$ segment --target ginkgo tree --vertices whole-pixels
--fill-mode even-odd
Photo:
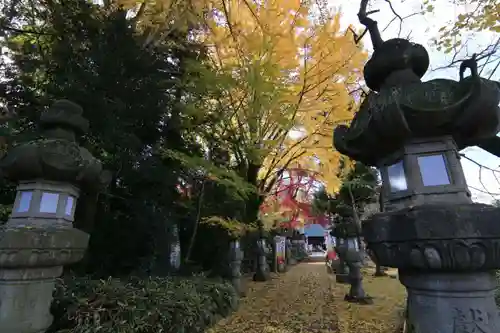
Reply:
[[[249,182],[256,185],[261,198],[267,194],[282,171],[295,165],[316,172],[332,192],[338,185],[336,173],[341,155],[332,149],[332,132],[336,124],[352,120],[355,102],[348,89],[357,83],[366,56],[360,47],[354,43],[352,34],[340,29],[340,15],[336,13],[323,13],[321,20],[312,19],[312,3],[298,1],[278,0],[259,3],[235,0],[220,3],[212,9],[211,14],[206,20],[206,30],[197,35],[209,46],[212,63],[214,95],[203,102],[202,108],[219,120],[206,126],[205,132],[224,141],[234,163],[243,177]]]
[[[218,148],[226,151],[232,168],[243,178],[256,187],[257,199],[251,213],[256,217],[258,206],[283,171],[293,166],[314,171],[332,193],[338,186],[337,171],[341,155],[332,148],[332,131],[337,124],[351,121],[357,100],[349,93],[361,78],[361,70],[367,56],[360,45],[356,45],[349,29],[341,30],[340,13],[326,10],[315,1],[283,0],[260,1],[240,0],[212,0],[179,2],[168,0],[139,4],[122,0],[120,4],[135,9],[138,23],[160,35],[161,29],[168,26],[174,16],[183,17],[182,22],[191,27],[190,38],[196,38],[207,46],[210,62],[208,69],[193,69],[200,77],[200,84],[197,88],[204,91],[194,111],[194,125],[199,139],[209,145],[216,140]]]

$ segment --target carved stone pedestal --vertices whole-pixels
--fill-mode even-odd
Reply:
[[[494,290],[497,284],[493,272],[500,267],[500,209],[482,204],[437,204],[435,205],[423,205],[373,216],[363,227],[366,241],[377,257],[381,265],[398,268],[400,280],[408,292],[408,322],[409,332],[418,333],[467,333],[471,332],[492,333],[500,332],[500,320],[494,297]]]
[[[292,250],[292,244],[290,240],[288,238],[286,241],[286,248],[285,246],[286,252],[286,259],[287,265],[291,266],[292,265],[296,265],[297,263],[296,259],[293,257]]]
[[[443,273],[425,274],[400,272],[400,281],[408,290],[408,312],[407,323],[409,332],[426,333],[468,333],[472,332],[489,333],[500,332],[497,307],[495,303],[494,296],[497,285],[494,272],[462,273]]]
[[[74,263],[80,260],[84,255],[88,242],[89,236],[85,233],[76,229],[68,228],[47,228],[41,229],[8,227],[0,231],[0,333],[42,333],[51,325],[53,320],[50,310],[55,281],[62,273],[63,265]]]
[[[372,304],[373,302],[372,298],[365,293],[362,283],[363,278],[362,276],[361,269],[363,266],[362,256],[364,255],[363,253],[354,249],[348,249],[346,253],[346,261],[349,269],[348,276],[348,283],[350,283],[350,288],[349,293],[345,296],[344,300],[355,303],[362,304]]]
[[[257,268],[253,278],[254,281],[265,281],[269,280],[270,276],[270,269],[269,265],[267,261],[267,255],[268,251],[264,240],[259,240],[258,243],[257,266]]]
[[[338,245],[337,248],[336,248],[339,260],[338,259],[338,264],[335,271],[336,277],[336,282],[339,283],[345,283],[345,284],[349,283],[349,268],[346,263],[345,258],[347,250],[347,247],[344,245]]]
[[[305,245],[303,240],[293,240],[291,241],[292,245],[292,257],[293,255],[296,260],[296,261],[300,261],[304,259],[307,255],[305,249]]]
[[[242,276],[241,271],[241,265],[244,255],[243,251],[240,248],[239,241],[232,241],[230,244],[229,263],[230,267],[230,276],[231,282],[237,294],[241,296],[243,295],[243,291],[241,277]]]
[[[375,271],[373,275],[375,277],[380,277],[387,276],[387,274],[384,267],[379,265],[380,264],[376,264]]]

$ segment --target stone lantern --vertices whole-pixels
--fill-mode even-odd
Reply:
[[[385,211],[374,215],[363,224],[364,238],[380,265],[398,268],[400,281],[408,289],[407,324],[410,332],[427,333],[477,332],[500,332],[499,313],[494,301],[494,291],[496,287],[495,272],[500,266],[500,253],[497,248],[500,241],[500,208],[472,203],[459,160],[458,150],[473,145],[479,140],[494,136],[499,131],[500,115],[500,91],[498,83],[481,78],[478,74],[475,58],[464,61],[460,69],[460,81],[441,79],[424,82],[420,81],[429,66],[429,55],[423,46],[399,38],[383,41],[376,23],[366,16],[367,1],[363,0],[358,18],[369,30],[375,50],[364,70],[365,81],[372,91],[362,103],[350,126],[339,126],[334,133],[334,144],[338,151],[365,164],[378,166],[382,174]],[[464,77],[466,69],[470,69],[470,76]]]
[[[265,238],[262,238],[257,241],[257,263],[256,272],[254,273],[253,280],[256,281],[265,281],[269,280],[270,276],[270,269],[269,265],[267,261],[267,256],[269,253],[267,243]]]
[[[90,153],[75,142],[77,134],[84,133],[89,125],[82,115],[82,109],[71,101],[62,100],[57,102],[47,111],[42,113],[39,126],[42,132],[40,139],[18,145],[11,149],[0,161],[0,169],[5,177],[18,183],[17,193],[10,218],[0,230],[0,333],[34,333],[45,332],[52,322],[50,307],[55,279],[62,274],[63,266],[81,260],[88,245],[89,235],[73,227],[74,215],[80,191],[95,191],[105,184],[101,164]]]
[[[340,282],[348,282],[350,285],[349,293],[345,295],[345,300],[349,302],[364,304],[373,304],[372,298],[365,293],[362,284],[362,276],[361,269],[364,263],[364,253],[359,240],[359,233],[355,223],[350,219],[345,219],[344,223],[339,223],[336,228],[338,234],[342,240],[342,244],[338,246],[340,252],[343,252],[344,261],[348,269],[341,278]]]
[[[265,238],[264,233],[264,229],[263,222],[259,220],[258,222],[259,238],[257,241],[256,261],[257,263],[256,271],[253,276],[253,281],[265,281],[269,280],[270,276],[270,268],[267,259],[269,252],[268,245]]]
[[[338,263],[336,269],[334,269],[337,284],[338,283],[348,283],[349,281],[348,277],[349,271],[346,261],[347,245],[346,235],[343,231],[343,229],[340,224],[336,224],[331,232],[332,236],[336,238],[335,250],[338,256]]]
[[[231,283],[239,296],[244,294],[242,286],[241,275],[242,277],[241,270],[241,264],[244,257],[244,254],[241,248],[239,239],[233,239],[229,245],[229,252],[228,256],[229,262],[229,275]]]
[[[286,262],[288,266],[296,265],[297,263],[296,259],[293,254],[292,251],[292,242],[290,238],[287,238],[285,242],[285,256]]]

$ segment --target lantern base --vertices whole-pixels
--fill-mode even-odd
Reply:
[[[408,317],[407,321],[410,332],[421,333],[462,332],[482,332],[486,333],[500,332],[500,322],[499,311],[495,303],[495,291],[497,284],[494,271],[470,273],[445,273],[407,272],[400,270],[399,274],[401,283],[408,289],[408,301],[407,305]]]
[[[386,268],[382,266],[378,265],[376,265],[375,271],[373,275],[375,277],[384,277],[389,275],[386,272]]]
[[[337,273],[336,276],[336,282],[339,283],[345,284],[349,284],[349,275],[347,274],[343,274]]]
[[[50,313],[50,307],[56,279],[62,274],[63,265],[78,262],[83,256],[88,243],[89,236],[80,230],[65,228],[17,228],[7,227],[0,231],[0,333],[36,333],[45,332],[51,324],[53,319]]]
[[[62,274],[63,266],[55,267],[14,269],[0,269],[0,293],[1,297],[0,312],[2,315],[0,318],[0,332],[5,333],[36,333],[45,332],[52,323],[53,317],[50,312],[50,306],[55,285],[55,279]]]
[[[269,265],[268,265],[266,256],[265,255],[263,256],[259,256],[258,259],[258,265],[255,273],[253,277],[253,280],[262,282],[270,279],[270,270]]]
[[[352,303],[354,303],[362,305],[370,305],[374,304],[373,299],[373,298],[369,296],[357,297],[346,294],[343,300]]]

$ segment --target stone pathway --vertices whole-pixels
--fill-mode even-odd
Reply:
[[[338,333],[337,305],[343,303],[343,299],[337,299],[334,292],[335,282],[326,272],[325,262],[318,263],[302,263],[291,268],[287,273],[276,275],[269,281],[261,283],[249,282],[246,297],[242,299],[238,311],[231,316],[221,321],[206,333],[313,333]]]

